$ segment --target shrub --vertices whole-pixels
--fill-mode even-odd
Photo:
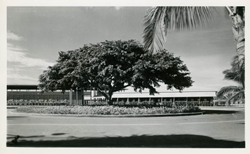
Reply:
[[[35,113],[50,114],[75,114],[92,115],[90,114],[99,115],[127,115],[154,114],[158,114],[179,113],[185,113],[190,112],[199,111],[201,110],[197,107],[190,107],[178,108],[158,107],[147,108],[145,107],[134,107],[128,108],[128,107],[108,106],[48,106],[44,107],[40,106],[33,107],[29,106],[22,106],[18,108],[17,109],[18,112]]]
[[[90,100],[91,101],[86,101],[88,102],[87,105],[92,106],[103,106],[108,104],[106,103],[108,102],[104,101]]]
[[[167,107],[170,107],[171,108],[173,104],[172,102],[166,101],[163,101],[163,102],[159,104]]]
[[[180,101],[176,101],[175,104],[175,106],[179,107],[183,107],[187,105],[187,102]]]
[[[8,99],[10,100],[7,100],[7,105],[65,105],[69,104],[69,100],[65,99],[66,100],[55,100],[51,99],[47,100],[42,99],[36,100],[32,99],[28,100],[19,99],[19,100]]]
[[[7,105],[14,105],[14,100],[13,99],[9,99],[8,101],[7,99]]]
[[[193,107],[197,105],[197,103],[193,101],[189,102],[181,101],[176,101],[173,106],[173,102],[169,101],[157,102],[152,101],[154,100],[148,101],[142,101],[138,102],[137,100],[133,100],[129,102],[121,100],[122,101],[115,102],[117,101],[113,102],[114,107],[115,106],[124,107],[137,107],[141,108],[146,107],[146,108],[159,107],[164,107],[181,109],[187,106],[191,106]],[[54,106],[65,105],[69,105],[69,100],[65,99],[66,100],[56,100],[52,99],[46,100],[41,99],[37,100],[32,100],[34,99],[28,100],[11,100],[11,99],[7,101],[7,105],[39,105]],[[86,104],[85,102],[84,105],[91,106],[106,106],[108,105],[106,101],[100,100],[85,100]]]

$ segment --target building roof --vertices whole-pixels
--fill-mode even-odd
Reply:
[[[39,90],[38,85],[7,85],[7,90]],[[58,90],[60,90],[59,88]]]

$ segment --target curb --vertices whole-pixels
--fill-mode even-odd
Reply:
[[[70,117],[96,117],[111,118],[115,118],[132,117],[158,117],[175,116],[184,116],[199,115],[203,115],[204,111],[200,112],[183,113],[179,113],[165,114],[149,114],[133,115],[87,115],[71,114],[43,114],[33,113],[29,113],[17,112],[13,111],[8,113],[15,114],[25,115],[40,116],[53,116]]]
[[[128,117],[159,117],[174,116],[187,116],[196,115],[200,115],[204,113],[205,112],[193,112],[191,113],[182,113],[166,114],[149,114],[133,115],[79,115],[79,117],[104,117],[102,118],[108,117],[106,118],[111,117],[117,118]]]
[[[19,107],[13,106],[7,106],[7,109],[17,109]]]

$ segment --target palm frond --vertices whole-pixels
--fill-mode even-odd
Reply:
[[[236,82],[241,83],[241,74],[236,72],[232,72],[231,70],[226,70],[222,72],[226,75],[225,76],[224,78],[228,80],[231,80]]]
[[[166,28],[176,30],[174,29],[180,30],[187,29],[191,29],[203,26],[206,24],[211,17],[212,15],[211,8],[207,7],[170,7],[167,14],[168,22],[170,23],[168,28],[167,26]]]
[[[144,38],[144,47],[149,50],[152,51],[160,49],[163,45],[163,41],[165,40],[165,32],[163,28],[165,14],[166,8],[162,7],[156,7],[149,10],[148,13],[145,17],[144,26],[145,26],[143,38]]]
[[[232,69],[237,70],[245,70],[245,54],[241,54],[243,55],[238,55],[234,56],[233,61],[231,63]]]
[[[225,74],[225,79],[234,81],[240,83],[244,88],[245,78],[245,58],[240,59],[237,57],[239,57],[238,55],[234,57],[232,62],[231,65],[232,66],[231,69],[226,69],[228,70],[223,71],[223,74]]]
[[[237,93],[232,95],[234,96],[232,96],[227,100],[230,101],[236,98],[237,100],[242,99],[244,99],[244,90],[240,91]]]
[[[227,94],[229,93],[233,93],[238,92],[243,90],[243,87],[237,86],[226,86],[228,87],[223,87],[216,93],[218,94],[216,94],[218,98],[223,97]]]
[[[187,29],[191,29],[203,26],[208,22],[208,19],[210,19],[212,15],[212,10],[208,7],[157,7],[150,9],[146,16],[145,17],[144,26],[145,26],[143,34],[144,44],[145,48],[155,52],[155,51],[163,49],[163,41],[165,41],[165,37],[169,29],[178,30]]]

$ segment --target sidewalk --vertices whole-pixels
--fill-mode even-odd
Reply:
[[[200,106],[201,110],[217,110],[230,111],[234,111],[245,110],[245,107],[241,107],[227,106]]]

